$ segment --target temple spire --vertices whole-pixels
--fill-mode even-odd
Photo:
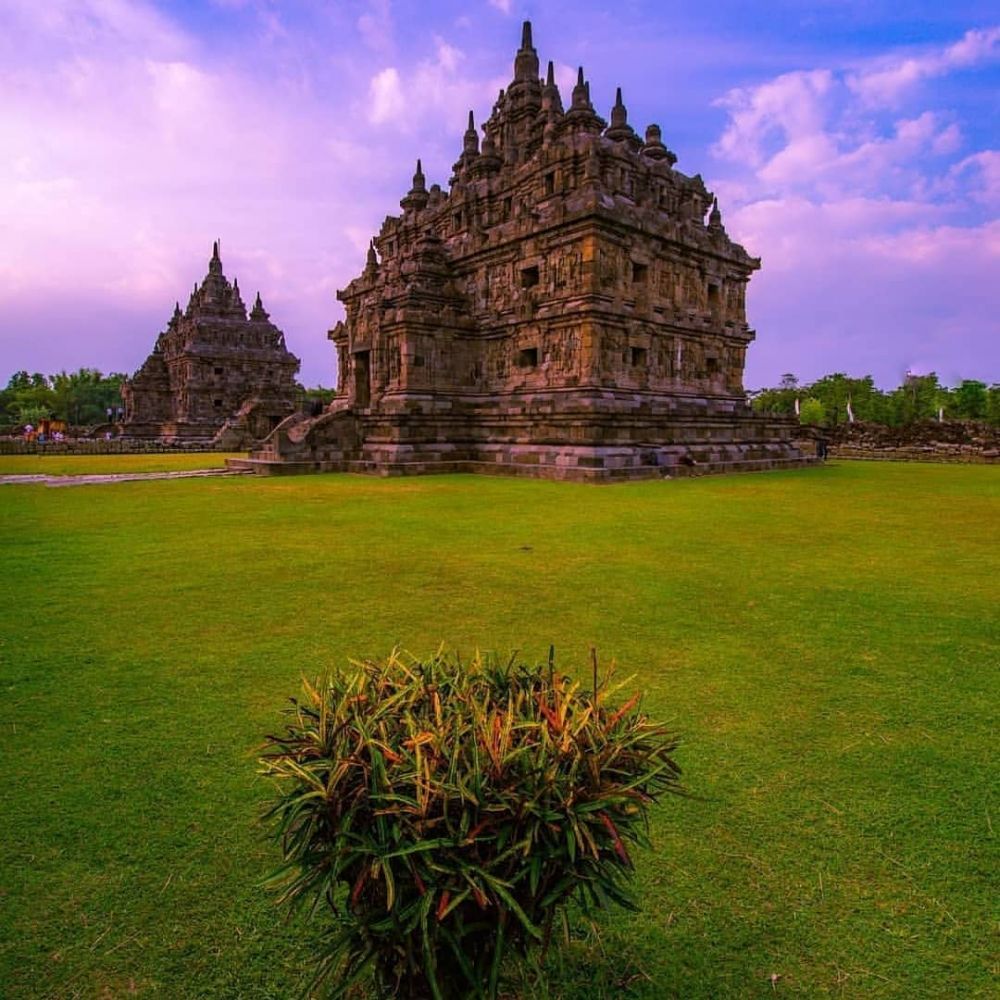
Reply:
[[[621,87],[617,87],[616,92],[616,100],[611,112],[611,123],[605,134],[610,140],[618,142],[628,142],[634,149],[638,149],[642,144],[629,124],[628,126],[627,109],[623,102]]]
[[[209,275],[222,275],[222,264],[220,254],[220,242],[217,240],[213,242],[213,250],[212,257],[209,263]]]
[[[258,290],[250,316],[250,320],[265,321],[270,317],[263,306],[261,296]]]
[[[561,97],[558,87],[555,81],[554,64],[550,60],[547,67],[546,80],[542,88],[542,110],[549,122],[548,127],[554,124],[554,119],[563,113],[563,109]]]
[[[401,199],[400,204],[404,211],[413,210],[419,210],[425,207],[429,197],[426,187],[426,180],[422,168],[422,161],[418,158],[411,188],[405,197]]]
[[[591,101],[589,84],[584,77],[583,67],[578,67],[577,82],[573,89],[571,104],[564,120],[574,129],[596,134],[603,131],[606,125],[605,121],[596,114]]]
[[[479,155],[479,140],[474,121],[474,115],[471,109],[468,116],[468,125],[464,136],[463,147],[463,154],[467,157],[474,157]]]
[[[642,155],[654,160],[666,160],[671,167],[677,160],[676,155],[665,146],[662,141],[660,125],[656,124],[651,124],[646,128],[645,141],[641,151]]]
[[[589,88],[585,81],[583,68],[582,66],[578,68],[577,82],[572,92],[571,111],[592,111],[593,109],[590,101]]]
[[[539,60],[532,43],[532,33],[530,21],[524,21],[522,28],[521,46],[515,57],[514,68],[514,82],[529,82],[537,86],[539,73]]]
[[[722,222],[722,218],[718,203],[717,197],[713,197],[713,200],[707,227],[709,231],[714,234],[720,234],[725,232]]]

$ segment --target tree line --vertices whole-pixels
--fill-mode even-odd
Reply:
[[[64,371],[54,375],[16,371],[8,381],[6,388],[0,391],[0,423],[22,425],[31,424],[36,425],[43,419],[54,418],[76,426],[98,424],[106,421],[108,409],[112,409],[116,415],[122,404],[120,386],[127,376],[121,373],[103,374],[95,368],[81,368],[72,374]]]
[[[121,385],[129,377],[122,372],[105,375],[95,368],[80,368],[77,372],[68,373],[64,371],[51,375],[18,371],[9,378],[5,389],[0,390],[0,425],[37,425],[43,419],[61,420],[72,426],[84,427],[107,422],[109,409],[117,420],[122,405]],[[297,402],[300,407],[329,404],[335,394],[333,390],[319,387],[309,389],[297,384]]]
[[[879,389],[870,375],[855,379],[841,372],[827,375],[811,383],[801,383],[793,373],[783,375],[779,386],[750,393],[754,410],[798,415],[804,423],[835,425],[853,420],[898,426],[922,420],[978,420],[1000,425],[1000,384],[965,379],[952,388],[941,384],[936,374],[908,375],[898,387],[887,392]],[[53,374],[15,372],[0,393],[0,424],[12,425],[37,424],[41,419],[54,418],[75,426],[87,426],[106,422],[109,408],[116,417],[121,403],[120,387],[128,376],[122,373],[103,374],[95,368],[80,368],[77,372]],[[326,406],[335,396],[334,390],[321,387],[309,388],[298,385],[297,404],[304,409]]]
[[[779,386],[750,393],[753,408],[757,411],[799,415],[803,423],[829,426],[854,421],[876,423],[888,426],[900,426],[924,420],[974,420],[1000,424],[1000,383],[987,384],[977,380],[962,379],[955,387],[943,386],[935,373],[924,375],[907,375],[899,386],[889,391],[880,390],[870,375],[855,379],[841,372],[827,375],[811,383],[801,383],[793,373],[783,375]]]

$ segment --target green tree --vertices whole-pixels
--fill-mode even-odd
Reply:
[[[37,425],[41,420],[50,418],[52,413],[49,407],[39,404],[27,403],[18,405],[15,411],[15,423],[22,425]]]
[[[954,408],[954,415],[960,419],[985,420],[989,410],[989,391],[985,383],[977,380],[963,380],[954,390],[951,395]]]
[[[901,385],[891,394],[890,421],[893,425],[904,425],[918,421],[936,418],[938,409],[941,388],[936,373],[921,376],[908,374]]]
[[[800,422],[805,425],[823,425],[826,421],[827,413],[823,403],[814,397],[810,396],[801,403],[800,410]]]

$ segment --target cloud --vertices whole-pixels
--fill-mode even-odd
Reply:
[[[204,59],[195,42],[141,3],[55,1],[14,10],[24,34],[25,54],[12,53],[0,76],[0,206],[4,238],[0,244],[0,353],[13,365],[44,340],[53,356],[49,367],[95,364],[106,369],[136,367],[178,298],[184,301],[193,281],[202,278],[213,238],[222,237],[227,275],[239,277],[247,295],[259,289],[297,354],[310,354],[310,342],[335,319],[334,288],[347,282],[359,265],[356,249],[341,234],[352,228],[371,229],[385,203],[378,193],[387,157],[360,147],[344,110],[296,90],[277,76],[254,77],[226,60]],[[87,307],[73,325],[45,328],[77,303],[103,301],[104,308]],[[330,358],[322,356],[322,369],[304,367],[307,379],[329,378]],[[322,231],[331,248],[313,248],[307,234]],[[74,329],[71,342],[54,335],[56,329]],[[330,186],[329,165],[335,164],[340,185]],[[111,329],[128,318],[128,330]]]
[[[484,105],[494,93],[495,80],[471,79],[464,71],[465,53],[439,36],[434,38],[434,56],[420,60],[409,69],[393,65],[382,69],[370,79],[368,118],[373,125],[390,125],[399,132],[412,134],[432,120],[454,122],[456,130],[462,128],[467,110]]]
[[[736,88],[714,103],[729,110],[729,122],[713,150],[722,158],[747,161],[752,166],[760,166],[767,157],[767,150],[780,141],[789,144],[807,142],[820,134],[826,115],[825,102],[834,82],[833,74],[828,69],[787,73],[754,88]]]
[[[512,8],[512,0],[489,0],[489,5],[506,15],[510,16]]]
[[[357,23],[358,30],[367,46],[376,52],[384,54],[392,50],[394,42],[394,25],[389,0],[371,0],[369,10],[359,17]]]
[[[951,167],[947,179],[974,200],[992,209],[1000,208],[1000,150],[984,150],[966,157]]]
[[[1000,59],[1000,26],[986,29],[969,30],[958,42],[920,55],[901,57],[889,55],[871,65],[847,76],[847,86],[868,106],[883,106],[894,107],[921,81],[946,74],[954,70]]]
[[[395,120],[401,120],[405,117],[407,106],[403,93],[399,71],[391,66],[382,70],[372,78],[370,86],[371,105],[369,115],[371,123],[380,124]]]
[[[888,385],[917,358],[943,372],[965,365],[965,375],[996,358],[1000,305],[994,273],[1000,273],[1000,222],[982,219],[982,205],[995,207],[1000,196],[1000,151],[964,149],[965,132],[953,111],[917,106],[904,115],[894,114],[915,81],[948,73],[993,58],[1000,31],[969,32],[959,41],[916,59],[887,54],[862,74],[845,66],[788,72],[754,86],[732,89],[717,102],[729,115],[712,152],[720,166],[720,178],[713,179],[730,233],[764,261],[750,288],[749,310],[763,332],[750,356],[748,383],[758,371],[793,369],[808,379],[844,367],[843,356]]]

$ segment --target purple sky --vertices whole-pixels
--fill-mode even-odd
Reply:
[[[369,238],[409,186],[415,158],[421,155],[429,182],[447,183],[470,107],[484,120],[500,87],[507,85],[523,17],[531,18],[541,60],[554,59],[566,101],[574,67],[583,63],[595,103],[606,116],[619,84],[635,128],[658,122],[684,173],[701,173],[718,196],[728,230],[764,262],[749,288],[748,311],[759,338],[748,354],[747,387],[775,384],[785,370],[808,380],[838,369],[893,387],[907,369],[1000,382],[1000,31],[994,3],[861,0],[660,2],[567,2],[484,0],[449,2],[258,0],[0,0],[0,380],[19,368],[49,372],[86,366],[133,372],[173,310],[205,272],[213,238],[220,238],[226,274],[238,278],[248,301],[257,289],[302,364],[302,381],[333,385],[334,356],[324,334],[343,314],[333,295],[361,270]]]

